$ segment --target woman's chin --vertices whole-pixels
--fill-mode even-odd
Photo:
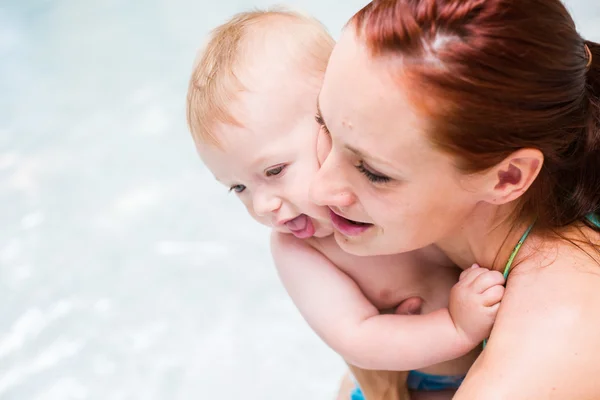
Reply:
[[[368,235],[350,236],[345,235],[339,231],[335,230],[334,235],[336,242],[340,247],[341,249],[350,254],[358,256],[368,256],[381,255],[381,253],[378,253],[376,248],[372,246],[372,238],[368,237]]]
[[[421,247],[402,247],[398,245],[402,242],[398,240],[387,241],[385,236],[380,234],[381,230],[376,226],[373,226],[359,235],[347,235],[337,230],[334,231],[334,236],[337,243],[345,252],[358,256],[378,256],[398,254],[414,250]]]

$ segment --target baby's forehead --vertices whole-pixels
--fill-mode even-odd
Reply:
[[[244,127],[223,126],[214,133],[218,144],[201,142],[197,143],[197,150],[204,163],[218,180],[223,181],[240,179],[248,174],[265,167],[271,162],[284,158],[295,148],[290,136],[284,133],[280,135],[273,131],[253,131]]]
[[[247,64],[238,74],[246,92],[251,93],[261,93],[268,92],[275,97],[283,95],[281,90],[296,91],[299,96],[309,90],[318,93],[323,77],[323,73],[317,69],[313,68],[309,65],[303,65],[301,61],[302,57],[295,57],[290,54],[273,52],[268,52],[262,57],[258,57]]]
[[[231,104],[238,102],[245,110],[244,119],[262,120],[269,111],[268,120],[284,110],[287,118],[290,113],[285,110],[301,107],[305,109],[314,104],[334,42],[324,26],[314,19],[297,13],[284,11],[262,11],[239,14],[214,30],[194,69],[188,90],[187,109],[188,124],[195,140],[217,140],[212,138],[211,125],[216,121],[231,123],[239,122],[240,114]],[[294,99],[305,104],[293,104]]]
[[[244,46],[244,55],[236,67],[236,75],[246,90],[252,92],[256,92],[286,87],[293,88],[300,92],[308,85],[320,86],[327,62],[328,57],[319,53],[317,44],[312,41],[307,41],[303,32],[308,27],[292,25],[291,29],[297,28],[298,32],[296,36],[289,32],[282,34],[279,29],[265,27],[260,35],[248,39]]]
[[[257,129],[253,126],[241,125],[236,126],[223,123],[215,124],[213,136],[217,139],[217,144],[209,143],[199,143],[197,146],[200,156],[204,159],[208,159],[238,164],[241,163],[247,163],[255,159],[265,149],[272,147],[274,143],[279,142],[286,139],[281,135],[277,135],[274,129]]]
[[[248,85],[246,90],[238,95],[234,102],[230,102],[230,110],[241,126],[252,132],[252,134],[261,136],[265,133],[276,132],[284,132],[289,130],[300,121],[313,118],[316,112],[317,99],[320,88],[319,82],[309,82],[309,78],[305,74],[289,71],[275,71],[271,74],[265,74]],[[234,129],[223,129],[228,134],[238,132]]]
[[[223,183],[235,176],[241,170],[247,169],[250,157],[247,151],[245,154],[242,150],[246,145],[240,141],[232,140],[231,135],[220,133],[215,134],[216,143],[198,142],[196,144],[197,151],[205,166],[211,171],[215,178]],[[251,152],[253,149],[247,149]]]

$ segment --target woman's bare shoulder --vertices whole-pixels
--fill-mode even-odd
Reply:
[[[534,243],[528,247],[529,254],[513,269],[509,275],[503,304],[508,315],[519,315],[526,314],[530,308],[535,308],[541,311],[551,306],[559,311],[568,308],[576,307],[600,300],[600,252],[590,246],[580,246],[560,240]],[[555,311],[552,315],[560,314]]]
[[[566,398],[600,398],[600,381],[596,377],[595,367],[600,356],[600,325],[598,318],[600,307],[600,266],[594,256],[586,254],[573,246],[558,246],[553,254],[547,252],[541,256],[532,256],[523,261],[509,277],[505,294],[487,347],[455,399],[488,398],[484,394],[494,390],[499,399]]]
[[[536,326],[545,327],[550,324],[573,324],[577,326],[590,325],[600,326],[595,319],[581,320],[584,315],[592,316],[600,311],[600,264],[590,256],[579,251],[562,250],[552,258],[526,260],[522,265],[509,275],[504,296],[495,326],[499,330],[507,326],[511,328],[516,320],[523,326],[532,327]]]

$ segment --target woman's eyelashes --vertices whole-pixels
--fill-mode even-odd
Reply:
[[[318,112],[315,116],[315,119],[318,124],[324,132],[326,134],[327,134],[329,137],[330,133],[327,127],[324,122],[323,118],[322,117]]]
[[[384,183],[388,182],[392,179],[388,177],[374,171],[367,166],[365,165],[363,161],[360,161],[356,167],[360,173],[361,172],[364,176],[366,176],[368,180],[374,183]]]

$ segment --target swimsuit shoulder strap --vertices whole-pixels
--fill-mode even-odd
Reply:
[[[599,228],[600,228],[600,217],[597,215],[599,214],[591,213],[586,215],[586,219],[592,224]]]
[[[505,280],[508,276],[515,258],[519,251],[532,229],[535,223],[535,220],[527,229],[523,234],[511,253],[509,258],[505,266],[504,273]]]
[[[504,271],[505,280],[508,276],[513,262],[519,250],[531,231],[535,223],[535,220],[527,229],[522,236],[516,245],[511,254],[506,264]],[[592,224],[600,229],[600,217],[597,215],[599,214],[591,213],[587,214],[585,218]]]
[[[506,280],[508,276],[515,258],[519,251],[532,229],[535,223],[535,220],[526,230],[523,234],[511,253],[509,258],[505,266],[504,273],[504,277]],[[483,344],[483,348],[484,350],[487,344],[487,339],[484,339]]]
[[[506,280],[508,276],[515,258],[519,251],[532,229],[535,223],[535,220],[527,229],[523,234],[518,242],[515,246],[506,264],[504,271],[504,276]],[[597,214],[591,213],[586,215],[586,219],[592,224],[600,229],[600,218]],[[483,345],[483,349],[487,345],[487,340],[484,340]]]
[[[516,245],[511,254],[506,264],[504,271],[504,277],[507,278],[511,268],[512,264],[522,245],[528,236],[532,229],[535,223],[535,220],[527,229],[522,236]],[[592,224],[600,229],[600,217],[596,213],[587,214],[585,218]]]

